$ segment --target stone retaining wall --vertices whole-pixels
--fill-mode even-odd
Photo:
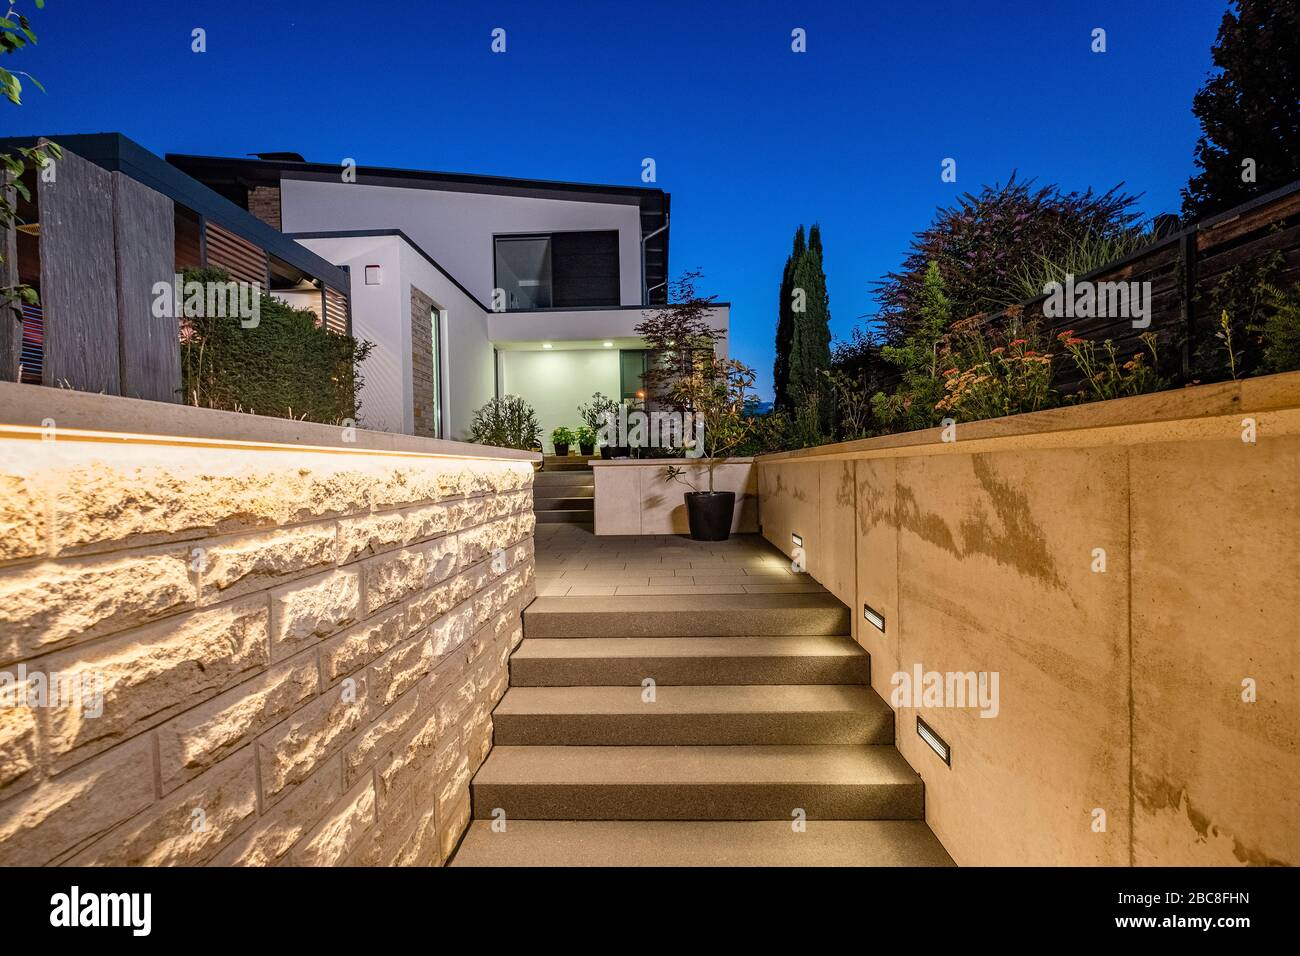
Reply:
[[[507,656],[522,637],[521,611],[534,595],[532,467],[525,461],[318,447],[252,446],[203,440],[103,436],[0,427],[0,672],[10,699],[0,702],[0,865],[81,864],[439,864],[452,851],[469,818],[468,782],[492,744],[491,710],[507,686]],[[20,703],[56,673],[79,698],[33,707]]]

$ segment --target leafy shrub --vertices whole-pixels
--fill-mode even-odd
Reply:
[[[198,406],[333,424],[361,418],[358,394],[363,384],[360,365],[374,345],[326,330],[311,311],[294,309],[270,295],[261,294],[259,324],[245,329],[237,317],[187,317],[182,320],[181,364],[184,400]],[[230,273],[218,268],[185,270],[184,281],[231,283]]]
[[[575,432],[564,426],[560,426],[553,429],[551,433],[551,442],[556,446],[573,444],[575,440]]]
[[[469,442],[500,447],[527,450],[539,448],[541,440],[541,429],[534,408],[520,396],[508,395],[498,398],[493,398],[475,411],[471,422]]]
[[[872,411],[878,421],[889,431],[909,431],[930,427],[938,423],[940,416],[935,409],[945,394],[943,378],[940,373],[940,351],[952,317],[952,305],[946,293],[946,285],[938,265],[932,262],[928,264],[917,300],[916,321],[900,345],[884,345],[880,351],[883,359],[897,368],[902,378],[892,393],[878,392],[871,399]]]
[[[983,186],[979,192],[963,194],[954,206],[937,210],[930,226],[915,235],[901,270],[889,273],[876,289],[881,318],[889,343],[899,345],[919,321],[926,273],[932,263],[940,270],[953,316],[963,318],[1000,309],[1010,300],[1017,275],[1041,260],[1062,261],[1073,245],[1087,237],[1113,238],[1132,231],[1139,218],[1134,210],[1135,198],[1115,187],[1103,194],[1066,192],[1054,185],[1034,189],[1032,181],[1021,182],[1013,175],[1005,185]]]
[[[1268,307],[1267,313],[1260,324],[1263,347],[1263,364],[1266,371],[1277,372],[1300,370],[1300,284],[1292,285],[1287,291],[1266,282],[1263,287]]]
[[[595,391],[590,402],[578,406],[577,411],[581,419],[590,430],[597,434],[605,424],[607,420],[616,420],[620,403],[607,396]]]
[[[574,431],[574,440],[581,446],[592,447],[596,444],[597,436],[597,432],[590,426],[584,425]]]

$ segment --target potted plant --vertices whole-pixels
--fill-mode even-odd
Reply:
[[[594,450],[597,437],[596,433],[591,427],[584,425],[575,430],[575,438],[579,446],[580,454],[587,457],[594,455]]]
[[[573,442],[575,437],[573,431],[564,426],[560,426],[552,430],[551,439],[556,455],[560,457],[566,457],[569,453],[569,447]]]
[[[600,445],[601,457],[607,459],[618,457],[620,449],[617,445],[617,422],[620,403],[598,392],[594,392],[590,403],[579,405],[577,411],[584,424],[593,434]]]
[[[676,381],[671,390],[674,401],[695,416],[695,435],[686,441],[687,452],[704,455],[693,467],[667,466],[664,477],[667,482],[678,481],[693,489],[684,493],[691,538],[710,542],[729,538],[735,508],[735,492],[715,490],[715,470],[735,449],[749,438],[754,427],[754,419],[749,413],[755,400],[748,392],[755,379],[755,371],[737,360],[720,359],[712,352],[698,355],[691,370]],[[701,488],[689,477],[692,472],[698,476],[701,468],[707,473],[707,491]]]

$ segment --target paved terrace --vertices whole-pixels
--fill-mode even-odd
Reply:
[[[823,587],[807,575],[792,571],[789,559],[758,535],[738,535],[725,542],[697,542],[683,536],[595,536],[588,528],[563,524],[539,524],[535,531],[538,597],[650,596],[728,594],[827,593]]]

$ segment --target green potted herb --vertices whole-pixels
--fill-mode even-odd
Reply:
[[[596,432],[590,427],[585,425],[576,429],[575,436],[582,456],[590,457],[594,455],[595,446],[597,437]]]
[[[555,454],[560,457],[566,457],[569,453],[569,447],[573,442],[575,437],[573,431],[568,428],[563,426],[559,426],[552,431],[551,435],[552,443],[554,447]]]

